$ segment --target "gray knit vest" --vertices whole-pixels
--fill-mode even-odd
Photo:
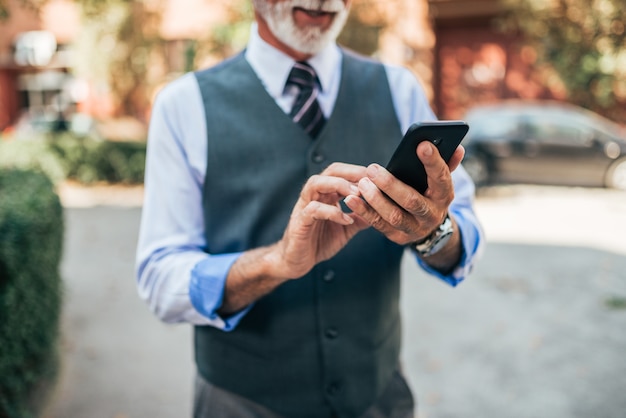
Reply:
[[[306,417],[329,417],[333,412],[341,417],[356,417],[366,410],[382,391],[398,364],[401,335],[399,308],[399,271],[403,248],[390,242],[371,228],[360,233],[335,257],[318,265],[304,277],[285,283],[258,301],[231,333],[207,326],[195,328],[195,356],[199,373],[213,384],[262,404],[287,418]],[[208,158],[203,200],[208,254],[239,252],[274,243],[281,238],[302,186],[311,175],[319,173],[333,161],[364,165],[387,162],[401,136],[384,67],[380,64],[343,51],[341,87],[334,110],[317,139],[313,140],[281,110],[268,94],[242,54],[210,69],[196,73],[205,106],[208,136]]]

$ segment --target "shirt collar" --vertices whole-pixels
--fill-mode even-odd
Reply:
[[[280,97],[283,93],[287,79],[295,60],[286,54],[267,43],[259,36],[257,23],[253,23],[248,44],[245,55],[247,60],[263,84],[265,88],[272,97]],[[331,43],[319,53],[309,59],[308,63],[315,69],[323,92],[332,82],[339,73],[338,69],[341,64],[341,53],[339,48],[335,43]]]

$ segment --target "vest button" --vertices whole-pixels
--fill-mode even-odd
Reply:
[[[331,328],[327,328],[325,332],[325,336],[329,339],[333,339],[337,338],[339,334],[336,328],[330,327]]]
[[[312,157],[313,162],[318,164],[322,163],[325,159],[325,158],[322,154],[314,153]]]
[[[330,282],[334,280],[335,276],[335,272],[333,270],[329,270],[325,272],[323,276],[323,280],[326,282]]]
[[[332,382],[326,386],[326,391],[327,395],[332,397],[336,396],[340,393],[341,389],[341,384],[338,382]]]

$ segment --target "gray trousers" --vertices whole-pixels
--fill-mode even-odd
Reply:
[[[238,395],[219,388],[197,375],[195,380],[194,407],[194,418],[293,418],[291,417],[283,417],[258,404]],[[390,382],[376,402],[359,418],[414,418],[414,400],[406,381],[400,372],[395,371]],[[333,415],[319,418],[337,418]]]

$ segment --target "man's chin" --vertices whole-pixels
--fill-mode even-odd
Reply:
[[[296,41],[293,37],[285,40],[287,45],[294,50],[300,53],[314,55],[321,51],[335,39],[321,36],[312,36],[310,35],[305,38],[301,37]]]
[[[315,55],[337,39],[332,28],[324,28],[318,25],[308,25],[300,26],[293,21],[288,25],[284,25],[274,28],[274,35],[284,44],[295,51],[304,54]]]

